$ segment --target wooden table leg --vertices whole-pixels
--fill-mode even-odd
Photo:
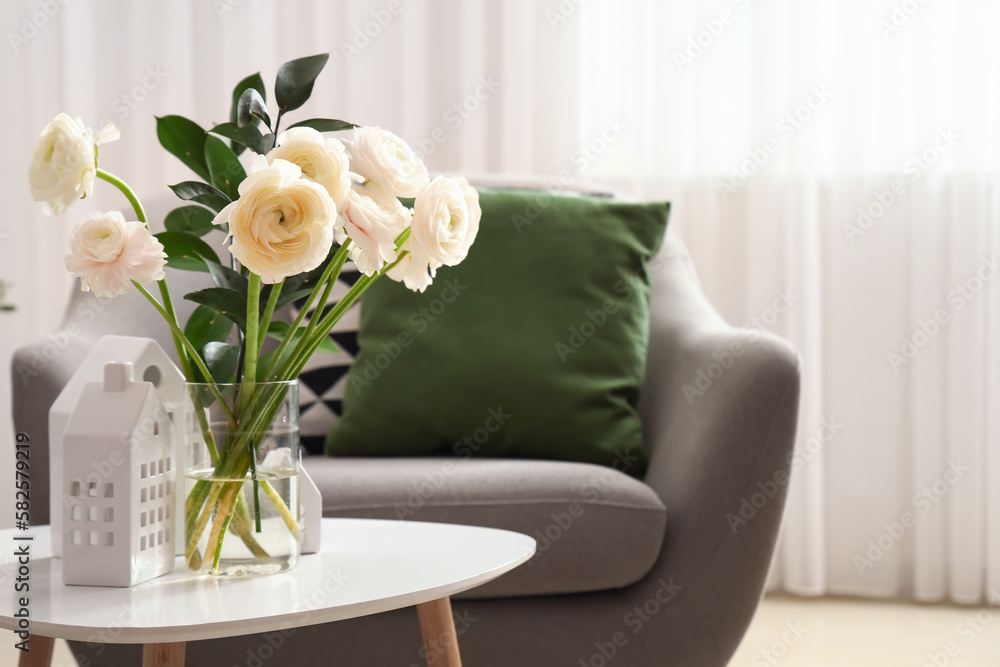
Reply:
[[[417,610],[426,652],[428,665],[435,667],[461,667],[457,636],[449,596],[417,605]]]
[[[47,637],[34,634],[31,634],[28,645],[29,650],[25,652],[21,652],[18,663],[19,667],[50,667],[54,648],[54,639]]]
[[[175,642],[177,643],[144,644],[143,653],[142,667],[183,667],[185,660],[185,654],[186,642]]]

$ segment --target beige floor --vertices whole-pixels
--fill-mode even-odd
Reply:
[[[811,600],[787,597],[768,597],[758,611],[751,626],[730,667],[769,667],[780,664],[792,667],[954,667],[1000,667],[1000,608],[991,610],[951,606],[905,605],[895,603],[832,599]]]
[[[783,597],[770,597],[762,604],[746,637],[729,667],[772,667],[779,664],[798,667],[1000,667],[1000,608],[991,611],[957,607],[910,605],[830,599],[806,600]],[[8,634],[8,641],[0,643],[0,667],[15,667],[19,653],[13,646],[13,638]],[[76,667],[66,644],[58,641],[53,667]]]

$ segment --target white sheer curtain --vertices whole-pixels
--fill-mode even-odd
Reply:
[[[259,69],[269,83],[281,61],[326,50],[333,54],[307,112],[393,128],[422,152],[433,170],[532,172],[553,175],[553,187],[578,179],[609,181],[641,197],[672,199],[674,224],[690,246],[710,298],[731,322],[766,328],[791,339],[803,355],[805,375],[799,461],[771,586],[808,594],[829,592],[973,602],[1000,585],[1000,417],[992,408],[1000,396],[1000,283],[988,262],[1000,244],[1000,130],[1000,46],[994,38],[1000,7],[989,1],[916,2],[749,0],[535,0],[353,1],[173,0],[168,3],[68,3],[48,18],[37,0],[4,3],[3,24],[26,40],[0,47],[0,81],[7,92],[0,114],[5,139],[0,182],[6,214],[0,222],[0,277],[16,282],[10,297],[21,310],[0,318],[0,355],[5,361],[18,344],[56,333],[70,284],[61,266],[67,231],[95,203],[83,201],[60,219],[45,218],[27,196],[26,166],[38,130],[59,111],[119,124],[124,139],[102,150],[102,166],[126,177],[145,195],[169,198],[165,185],[186,178],[185,169],[157,146],[152,116],[176,112],[206,123],[225,119],[229,86]],[[126,206],[104,187],[96,206]]]
[[[606,116],[622,117],[629,131],[595,167],[594,176],[614,180],[643,196],[673,199],[673,220],[692,249],[701,276],[714,301],[731,321],[768,328],[792,340],[802,353],[805,377],[799,443],[802,466],[795,475],[771,586],[805,594],[834,593],[975,602],[1000,585],[1000,423],[997,416],[1000,288],[994,256],[1000,244],[1000,85],[1000,46],[991,34],[1000,17],[1000,5],[985,0],[941,3],[846,1],[596,2],[581,6],[581,109],[591,126]],[[792,305],[783,314],[771,309],[784,292]]]

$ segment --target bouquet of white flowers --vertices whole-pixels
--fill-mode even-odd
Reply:
[[[96,178],[112,184],[130,200],[134,215],[113,211],[89,215],[74,228],[65,265],[87,291],[109,298],[137,288],[170,325],[181,369],[190,383],[200,383],[207,391],[192,394],[203,437],[210,453],[214,477],[194,484],[186,499],[188,563],[194,568],[217,571],[225,532],[236,534],[256,557],[268,556],[253,534],[260,531],[260,487],[275,504],[291,536],[299,534],[294,515],[257,471],[257,452],[284,398],[268,388],[296,379],[313,353],[333,347],[327,335],[344,313],[374,281],[384,274],[418,292],[427,289],[439,267],[461,263],[475,239],[481,214],[476,191],[462,178],[428,177],[427,168],[403,140],[386,130],[325,118],[302,120],[280,131],[283,116],[305,104],[329,56],[325,54],[290,61],[280,67],[273,91],[278,113],[272,123],[260,74],[245,78],[232,92],[231,121],[206,130],[187,118],[174,115],[157,118],[159,142],[201,178],[169,186],[185,204],[165,217],[165,232],[151,234],[140,200],[124,181],[98,167],[98,145],[120,138],[113,124],[96,132],[63,113],[42,131],[30,168],[31,193],[49,215],[62,213],[77,199],[91,196]],[[199,305],[185,325],[177,319],[163,267],[210,273],[215,285],[183,296]],[[349,258],[364,275],[331,309],[326,306],[342,268]],[[225,263],[202,237],[216,231],[226,235],[231,258]],[[278,308],[305,299],[292,324],[273,319]],[[227,427],[216,433],[208,422],[205,401],[223,412]],[[253,496],[249,501],[235,488],[245,476],[253,480]],[[262,354],[265,336],[280,341],[275,350]],[[159,300],[143,285],[159,282]],[[236,385],[231,398],[224,397],[223,385]],[[248,161],[239,158],[246,149],[256,154]],[[415,198],[411,210],[399,198]],[[342,140],[323,133],[346,133]]]

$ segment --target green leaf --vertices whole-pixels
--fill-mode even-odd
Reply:
[[[252,88],[258,92],[262,100],[266,101],[266,92],[265,85],[260,73],[255,73],[245,78],[237,84],[233,91],[230,121],[235,124],[238,120],[238,113],[239,101],[245,90]]]
[[[265,154],[274,146],[274,137],[273,133],[262,134],[259,128],[253,123],[241,127],[234,123],[223,123],[212,128],[209,132],[228,138],[241,145],[250,148],[260,154]],[[240,150],[235,152],[239,154]]]
[[[299,127],[310,127],[321,132],[333,132],[345,130],[357,127],[358,125],[341,120],[320,118],[315,118],[297,122],[291,125],[288,129]]]
[[[284,340],[289,334],[290,328],[290,324],[280,321],[272,321],[267,332],[268,336],[279,341]],[[326,336],[317,348],[317,352],[328,353],[337,353],[341,350]],[[305,332],[306,327],[300,326],[294,331],[291,345],[297,344],[299,340]]]
[[[245,303],[248,294],[249,286],[248,278],[244,276],[238,271],[218,263],[213,263],[208,265],[208,269],[215,283],[219,287],[224,288],[239,293],[243,298]]]
[[[287,287],[282,290],[276,305],[276,309],[280,309],[300,299],[308,297],[314,289],[310,288],[304,288],[293,290]]]
[[[241,141],[240,132],[240,128],[236,121],[221,123],[208,130],[209,133],[213,133],[226,138],[239,142]]]
[[[199,125],[188,119],[177,115],[169,115],[157,118],[157,135],[161,144],[171,153],[177,157],[200,177],[209,181],[209,170],[204,156],[205,132]]]
[[[249,88],[244,91],[239,100],[237,114],[237,124],[241,127],[251,123],[255,120],[261,120],[270,130],[271,126],[271,121],[266,108],[266,103],[258,91],[252,88]]]
[[[233,322],[208,306],[200,305],[192,313],[184,329],[185,335],[195,348],[201,350],[208,342],[225,342],[231,333],[234,326]]]
[[[239,326],[241,330],[245,330],[246,320],[246,296],[230,289],[218,287],[212,287],[186,294],[185,299],[211,308]]]
[[[213,224],[215,216],[212,211],[200,206],[182,206],[170,212],[166,217],[164,224],[167,231],[192,233],[197,236],[202,236],[211,231],[224,228],[221,226],[217,226]]]
[[[237,127],[239,100],[245,90],[252,88],[258,91],[262,98],[266,103],[266,92],[263,80],[258,72],[245,78],[237,84],[233,91],[230,119],[232,125]],[[232,137],[226,137],[234,140],[233,150],[238,157],[244,151],[247,144],[244,142],[238,142]]]
[[[240,351],[239,346],[216,342],[209,342],[202,349],[202,356],[215,382],[220,383],[232,382],[234,379]]]
[[[181,270],[208,272],[207,262],[219,263],[219,258],[213,249],[200,238],[190,233],[175,231],[167,231],[154,235],[163,245],[168,258],[167,266]]]
[[[338,246],[332,246],[326,259],[317,267],[310,271],[286,278],[275,308],[279,309],[299,299],[309,296],[336,253]],[[269,295],[268,286],[263,289]],[[262,293],[262,300],[266,298],[266,294]],[[334,281],[337,276],[333,276]]]
[[[205,146],[205,156],[211,176],[211,182],[231,200],[239,199],[238,185],[246,178],[246,172],[233,150],[223,141],[215,136],[207,135]]]
[[[282,113],[299,108],[307,101],[311,94],[315,80],[329,59],[329,54],[320,54],[286,62],[279,68],[275,84],[275,98]]]
[[[195,202],[208,207],[215,211],[219,212],[232,201],[227,195],[218,189],[208,184],[196,181],[186,181],[181,183],[168,186],[180,199]]]

